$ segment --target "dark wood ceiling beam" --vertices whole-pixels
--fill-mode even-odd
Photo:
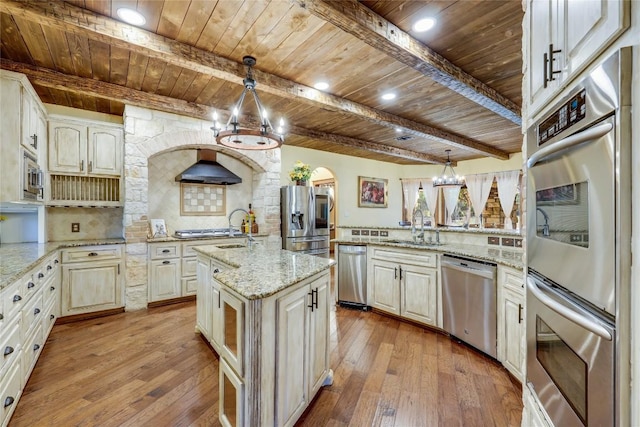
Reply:
[[[316,16],[332,24],[398,61],[413,68],[438,83],[516,124],[521,126],[521,110],[518,105],[481,81],[470,75],[440,55],[365,6],[356,0],[342,0],[338,1],[322,0],[296,0],[299,5]]]
[[[209,121],[214,110],[212,107],[169,97],[145,92],[106,82],[61,73],[44,68],[15,62],[0,57],[0,68],[11,71],[25,74],[34,85],[55,89],[71,93],[85,95],[165,112],[194,117]],[[421,153],[335,134],[317,131],[295,126],[291,126],[288,130],[291,134],[329,142],[338,145],[363,149],[373,152],[424,163],[437,164],[443,163],[445,159]],[[259,126],[259,119],[249,118],[249,123]],[[222,113],[229,114],[227,110]]]
[[[161,60],[173,65],[205,74],[240,85],[246,71],[243,65],[211,53],[159,35],[105,17],[67,3],[53,0],[46,2],[21,2],[10,0],[1,0],[0,5],[0,12],[18,16],[67,32],[99,41],[140,54]],[[390,128],[401,128],[407,133],[476,153],[504,160],[509,158],[508,153],[491,146],[421,123],[416,122],[379,110],[374,109],[255,69],[253,74],[262,91],[327,110],[351,115],[363,120]]]

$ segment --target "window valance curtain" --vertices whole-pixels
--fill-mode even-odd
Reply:
[[[518,189],[520,170],[514,170],[512,171],[505,171],[496,173],[496,178],[500,203],[503,211],[505,215],[504,228],[509,229],[513,228],[512,222],[510,217],[513,207]]]
[[[465,179],[469,196],[476,218],[480,219],[480,217],[486,205],[491,189],[494,178],[494,173],[485,173],[487,174],[468,175]]]

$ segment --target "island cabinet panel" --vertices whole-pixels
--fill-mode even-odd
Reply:
[[[244,371],[244,340],[245,336],[244,331],[244,303],[238,298],[228,292],[223,291],[220,296],[221,300],[221,313],[224,320],[222,323],[222,337],[221,354],[224,359],[237,374],[242,378]]]
[[[211,294],[212,279],[211,274],[211,263],[208,257],[201,255],[197,257],[196,271],[198,288],[197,287],[196,308],[197,313],[196,320],[196,327],[199,332],[204,335],[208,342],[212,340],[212,310],[211,305],[212,301]],[[214,347],[217,352],[219,348]]]

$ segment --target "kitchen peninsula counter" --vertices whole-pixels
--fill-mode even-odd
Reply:
[[[431,244],[415,244],[407,242],[397,242],[396,239],[384,238],[360,237],[349,237],[331,240],[335,243],[347,245],[372,245],[396,247],[408,249],[414,249],[444,253],[472,258],[497,263],[520,270],[524,269],[524,263],[522,259],[523,254],[522,250],[496,245],[480,245],[456,243],[445,243],[437,245]]]

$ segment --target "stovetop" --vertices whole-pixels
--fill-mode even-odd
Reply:
[[[214,229],[196,229],[176,230],[173,237],[180,238],[188,238],[211,237],[225,237],[230,236],[230,228],[218,228]],[[234,236],[238,236],[242,234],[238,228],[232,228]]]

